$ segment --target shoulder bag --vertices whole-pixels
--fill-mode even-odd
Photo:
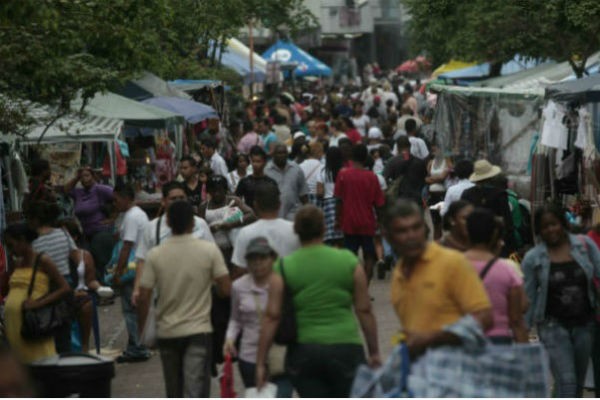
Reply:
[[[281,273],[281,275],[284,285],[281,314],[279,325],[274,338],[274,342],[278,344],[285,345],[296,343],[297,339],[297,325],[295,309],[293,299],[293,294],[289,285],[287,284],[285,275],[283,258],[281,258],[279,262]]]
[[[285,360],[286,356],[287,348],[286,346],[273,343],[270,348],[267,355],[267,361],[266,361],[269,373],[273,377],[285,374]],[[264,314],[259,302],[259,298],[256,293],[252,293],[254,299],[256,311],[261,326]]]
[[[493,259],[489,261],[481,272],[480,275],[480,279],[483,281],[488,273],[492,267],[496,262],[498,259],[498,257],[494,257]]]
[[[70,323],[72,315],[72,311],[65,298],[56,302],[37,309],[22,309],[23,319],[21,329],[21,335],[23,339],[32,340],[47,338],[53,336],[57,330],[66,324]],[[36,257],[33,268],[32,277],[28,288],[27,299],[31,298],[36,277],[39,267],[40,259],[43,253],[39,253]]]

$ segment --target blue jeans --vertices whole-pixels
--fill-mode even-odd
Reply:
[[[246,362],[238,358],[238,364],[240,372],[245,388],[255,387],[256,371],[256,364],[247,362]],[[291,382],[287,376],[277,376],[269,380],[277,386],[277,391],[276,398],[291,398],[293,393],[293,387]]]
[[[147,348],[139,343],[137,317],[137,313],[131,301],[131,297],[133,292],[134,283],[132,282],[121,285],[121,295],[122,311],[128,333],[128,343],[124,354],[133,357],[149,357],[149,352]]]
[[[551,369],[555,383],[555,397],[582,397],[584,384],[593,342],[593,327],[591,323],[579,326],[567,327],[555,320],[548,320],[538,326],[538,334],[549,355]]]

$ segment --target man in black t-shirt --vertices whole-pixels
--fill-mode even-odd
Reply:
[[[199,180],[198,176],[197,165],[195,159],[189,156],[184,156],[180,162],[180,172],[184,180],[184,188],[186,195],[196,214],[198,213],[199,206],[202,202],[202,185]]]
[[[267,155],[263,148],[259,146],[253,146],[250,151],[249,155],[253,170],[253,174],[245,177],[239,181],[236,191],[236,195],[244,200],[244,201],[249,207],[254,208],[254,196],[257,185],[262,182],[268,182],[277,185],[277,183],[271,178],[265,175],[264,171],[267,161]]]
[[[398,190],[397,197],[391,200],[395,201],[399,198],[411,200],[423,207],[422,192],[426,184],[425,179],[427,176],[427,167],[425,161],[413,156],[410,151],[411,145],[408,136],[401,136],[397,141],[398,156],[391,158],[387,164],[384,171],[384,176],[390,184],[397,179],[402,177]]]

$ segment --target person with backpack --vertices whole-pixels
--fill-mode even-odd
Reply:
[[[512,265],[497,256],[498,251],[501,247],[503,224],[492,212],[486,209],[479,208],[474,210],[467,218],[467,229],[469,234],[470,248],[465,252],[465,256],[473,265],[479,274],[492,304],[493,318],[494,322],[493,327],[485,333],[494,344],[528,343],[528,333],[524,319],[525,298],[522,279]]]
[[[483,159],[474,163],[474,173],[470,176],[470,181],[476,185],[464,191],[461,198],[468,201],[476,207],[485,208],[493,212],[493,214],[503,219],[505,228],[503,238],[504,242],[504,246],[501,252],[502,256],[507,257],[517,250],[514,232],[514,225],[508,199],[508,195],[505,189],[499,187],[495,180],[502,174],[502,170],[499,166],[493,165],[487,160]]]

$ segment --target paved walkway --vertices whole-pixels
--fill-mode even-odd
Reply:
[[[116,364],[116,375],[112,383],[112,397],[165,397],[165,392],[159,355],[155,354],[149,361],[143,363],[125,364]],[[399,324],[389,302],[389,279],[384,281],[374,281],[371,286],[370,291],[374,299],[373,303],[379,331],[379,338],[382,357],[384,360],[390,352],[392,347],[390,339],[393,334],[397,332]],[[116,357],[125,345],[127,335],[121,315],[120,298],[115,304],[100,309],[102,348],[103,354]],[[243,397],[244,389],[236,367],[235,383],[235,389],[239,397]],[[212,397],[219,397],[220,391],[217,379],[213,379],[211,393]]]

